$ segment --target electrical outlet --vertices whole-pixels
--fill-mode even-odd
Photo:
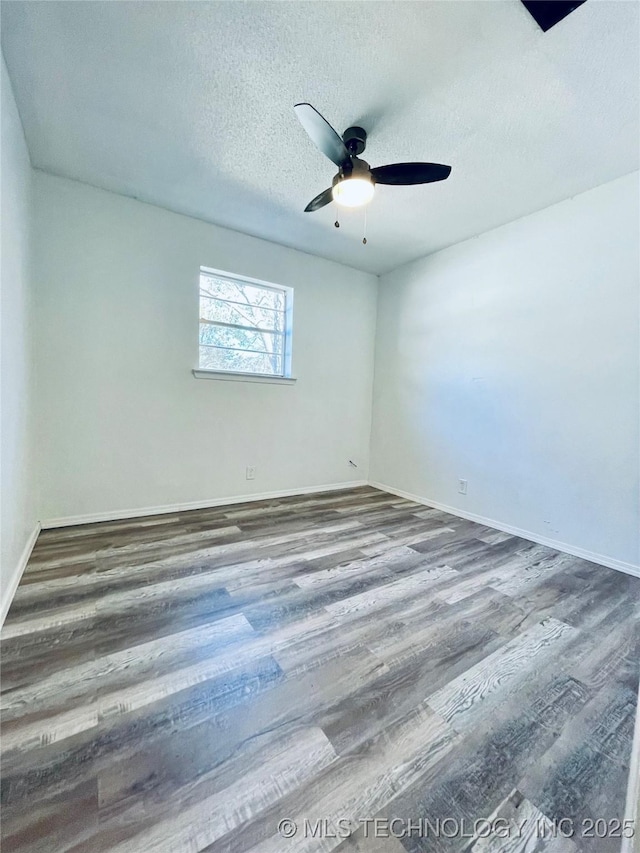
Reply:
[[[254,480],[256,477],[256,467],[254,466],[247,466],[246,469],[246,479],[249,480]]]
[[[467,495],[467,484],[468,486],[467,480],[463,479],[459,479],[458,492],[463,495]]]

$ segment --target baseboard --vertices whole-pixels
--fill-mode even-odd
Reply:
[[[139,508],[48,519],[41,522],[42,529],[47,529],[119,520],[164,514],[236,504],[253,502],[284,497],[349,489],[368,485],[366,479],[341,483],[310,486],[291,489],[252,494],[167,505]]]
[[[482,516],[472,513],[375,481],[358,480],[341,483],[309,486],[299,488],[181,503],[56,518],[43,520],[37,530],[119,520],[244,503],[360,487],[367,485],[412,501],[537,543],[617,570],[636,577],[640,577],[640,566],[590,551]],[[27,555],[27,560],[37,536],[36,532]],[[21,558],[21,574],[26,564]]]
[[[451,514],[534,542],[572,555],[625,573],[640,578],[640,566],[586,550],[560,541],[542,536],[489,518],[464,511],[378,482],[370,481],[369,485],[373,487],[426,506],[440,510]]]
[[[41,524],[37,522],[25,545],[21,554],[12,579],[10,583],[3,591],[3,597],[0,606],[0,629],[3,625],[13,599],[32,552],[41,529]]]
[[[634,735],[629,765],[629,774],[623,826],[631,826],[636,829],[633,837],[623,839],[620,853],[640,853],[640,688],[639,690]]]

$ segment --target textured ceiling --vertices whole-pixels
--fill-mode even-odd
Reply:
[[[639,112],[639,6],[632,0],[590,0],[545,35],[518,0],[491,2],[178,2],[58,2],[2,2],[2,42],[34,166],[377,273],[542,208],[638,168]],[[448,181],[424,187],[379,187],[368,210],[367,245],[362,245],[363,210],[342,214],[343,228],[334,229],[334,205],[313,214],[302,213],[306,202],[330,184],[335,168],[314,149],[291,109],[298,100],[312,102],[341,133],[349,124],[361,123],[370,134],[365,157],[373,166],[406,159],[450,163],[454,169]]]

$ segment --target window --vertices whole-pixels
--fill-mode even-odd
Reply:
[[[291,289],[201,268],[200,281],[199,369],[203,370],[268,376],[285,378],[291,376],[291,326],[293,293]]]

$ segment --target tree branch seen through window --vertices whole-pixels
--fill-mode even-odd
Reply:
[[[201,369],[279,376],[290,376],[290,358],[292,293],[290,289],[239,278],[200,268],[200,310],[199,365]]]

